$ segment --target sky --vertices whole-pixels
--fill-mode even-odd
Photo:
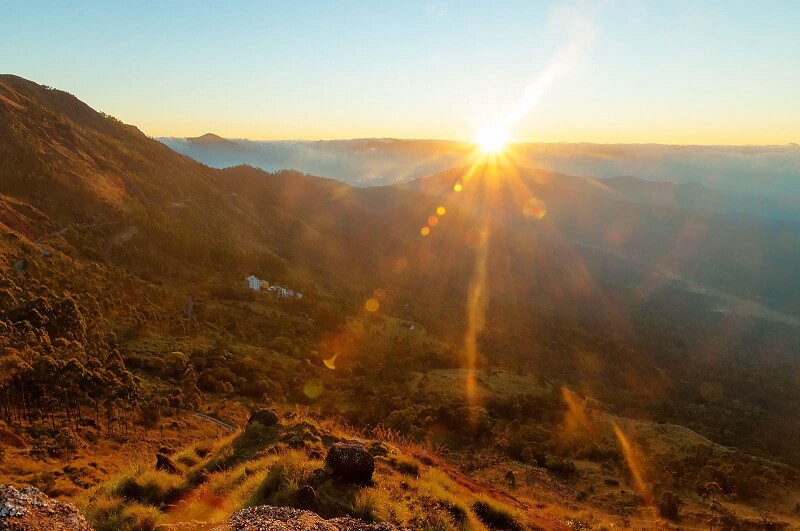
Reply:
[[[127,2],[0,0],[0,70],[68,91],[94,107],[138,127],[148,135],[186,137],[211,132],[230,138],[271,139],[320,139],[381,137],[471,140],[482,127],[507,129],[513,141],[549,142],[709,144],[783,144],[800,141],[800,1],[614,0],[591,2],[499,1],[311,1],[213,2],[176,0]]]

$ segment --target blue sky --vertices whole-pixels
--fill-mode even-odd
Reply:
[[[800,142],[800,1],[739,2],[611,0],[603,2],[451,2],[447,1],[361,2],[334,1],[302,2],[47,2],[0,0],[0,70],[69,91],[93,106],[157,136],[192,136],[211,131],[226,136],[258,139],[388,137],[465,139],[487,123],[503,122],[514,139],[540,141],[719,143],[723,144]]]

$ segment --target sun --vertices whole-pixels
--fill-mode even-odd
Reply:
[[[483,153],[489,155],[495,155],[501,153],[506,149],[510,136],[507,130],[497,125],[487,125],[478,130],[475,134],[474,139],[475,142]]]

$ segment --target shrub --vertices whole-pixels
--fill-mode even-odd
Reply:
[[[403,457],[391,458],[389,464],[398,471],[403,474],[415,477],[419,477],[420,469],[419,463],[412,459]]]
[[[483,498],[473,503],[472,508],[479,520],[492,529],[499,529],[511,531],[521,531],[524,529],[511,509],[494,500]]]
[[[124,531],[153,531],[157,527],[161,514],[159,510],[153,507],[135,503],[125,507],[122,514],[123,526]]]
[[[393,503],[388,492],[382,489],[374,488],[361,490],[356,494],[350,510],[351,516],[370,522],[376,522],[388,520],[393,512]]]
[[[185,493],[186,487],[181,479],[175,475],[157,471],[149,471],[137,476],[127,476],[116,485],[111,493],[129,500],[160,507],[177,500]]]
[[[426,510],[424,513],[420,513],[413,523],[413,528],[423,531],[456,531],[460,528],[454,524],[446,513],[440,510]]]
[[[157,526],[162,515],[160,511],[154,507],[144,505],[134,502],[126,502],[118,498],[101,497],[93,502],[86,515],[89,523],[95,531],[153,531]]]
[[[656,503],[659,513],[663,517],[672,520],[678,520],[679,516],[680,506],[682,505],[682,501],[679,496],[669,491],[665,491],[658,499]]]
[[[196,465],[200,460],[194,450],[188,450],[183,452],[182,452],[176,457],[175,461],[186,466],[190,468]]]
[[[275,461],[270,467],[265,478],[258,487],[251,498],[249,505],[268,503],[272,505],[290,505],[294,500],[298,489],[307,479],[313,467],[313,462],[309,461],[305,453],[295,450],[290,450],[278,455]]]

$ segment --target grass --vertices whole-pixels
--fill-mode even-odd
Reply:
[[[291,505],[295,503],[297,492],[300,486],[306,483],[312,471],[320,466],[322,462],[309,460],[305,452],[297,450],[288,450],[283,453],[276,455],[274,460],[270,465],[266,475],[253,494],[250,501],[249,505],[267,504],[274,505]]]
[[[196,452],[194,448],[190,448],[181,452],[175,457],[175,461],[180,464],[188,468],[191,468],[198,464],[201,460],[201,458]]]
[[[163,514],[157,508],[135,502],[127,502],[118,498],[103,497],[94,501],[91,509],[87,514],[88,521],[96,531],[150,531],[155,530],[163,518]]]
[[[372,486],[351,485],[328,478],[312,480],[313,471],[324,467],[322,459],[309,459],[310,447],[292,449],[279,442],[288,434],[294,434],[300,429],[319,432],[320,438],[328,436],[347,437],[349,433],[339,425],[330,428],[310,414],[300,413],[287,425],[245,430],[210,444],[195,444],[177,452],[175,459],[187,470],[183,476],[152,470],[151,465],[133,467],[114,481],[95,491],[86,515],[98,530],[149,530],[157,526],[191,521],[202,522],[223,522],[227,516],[241,508],[263,504],[309,508],[326,518],[347,515],[371,522],[388,522],[415,529],[458,531],[490,529],[522,529],[523,517],[515,510],[492,498],[479,496],[433,462],[425,467],[401,445],[384,442],[390,457],[378,458]],[[314,488],[314,497],[310,500],[299,489],[307,484]],[[192,481],[196,476],[203,476],[203,481]],[[312,430],[305,423],[314,425]]]
[[[524,527],[515,511],[507,506],[493,499],[484,496],[475,501],[472,505],[472,508],[479,520],[491,529],[498,529],[510,531],[523,531]]]
[[[441,513],[439,517],[433,519],[440,524],[445,521],[453,528],[464,529],[475,527],[471,522],[471,515],[469,505],[465,500],[469,497],[464,493],[459,491],[450,477],[436,469],[428,469],[417,483],[417,490],[424,499],[429,500],[429,504],[436,510],[432,512]]]
[[[158,507],[163,507],[178,500],[188,490],[186,484],[181,477],[161,471],[147,471],[142,473],[125,477],[115,485],[110,493],[127,500]]]
[[[414,459],[403,456],[389,458],[389,464],[396,470],[402,474],[414,477],[418,477],[420,473],[420,464]]]

